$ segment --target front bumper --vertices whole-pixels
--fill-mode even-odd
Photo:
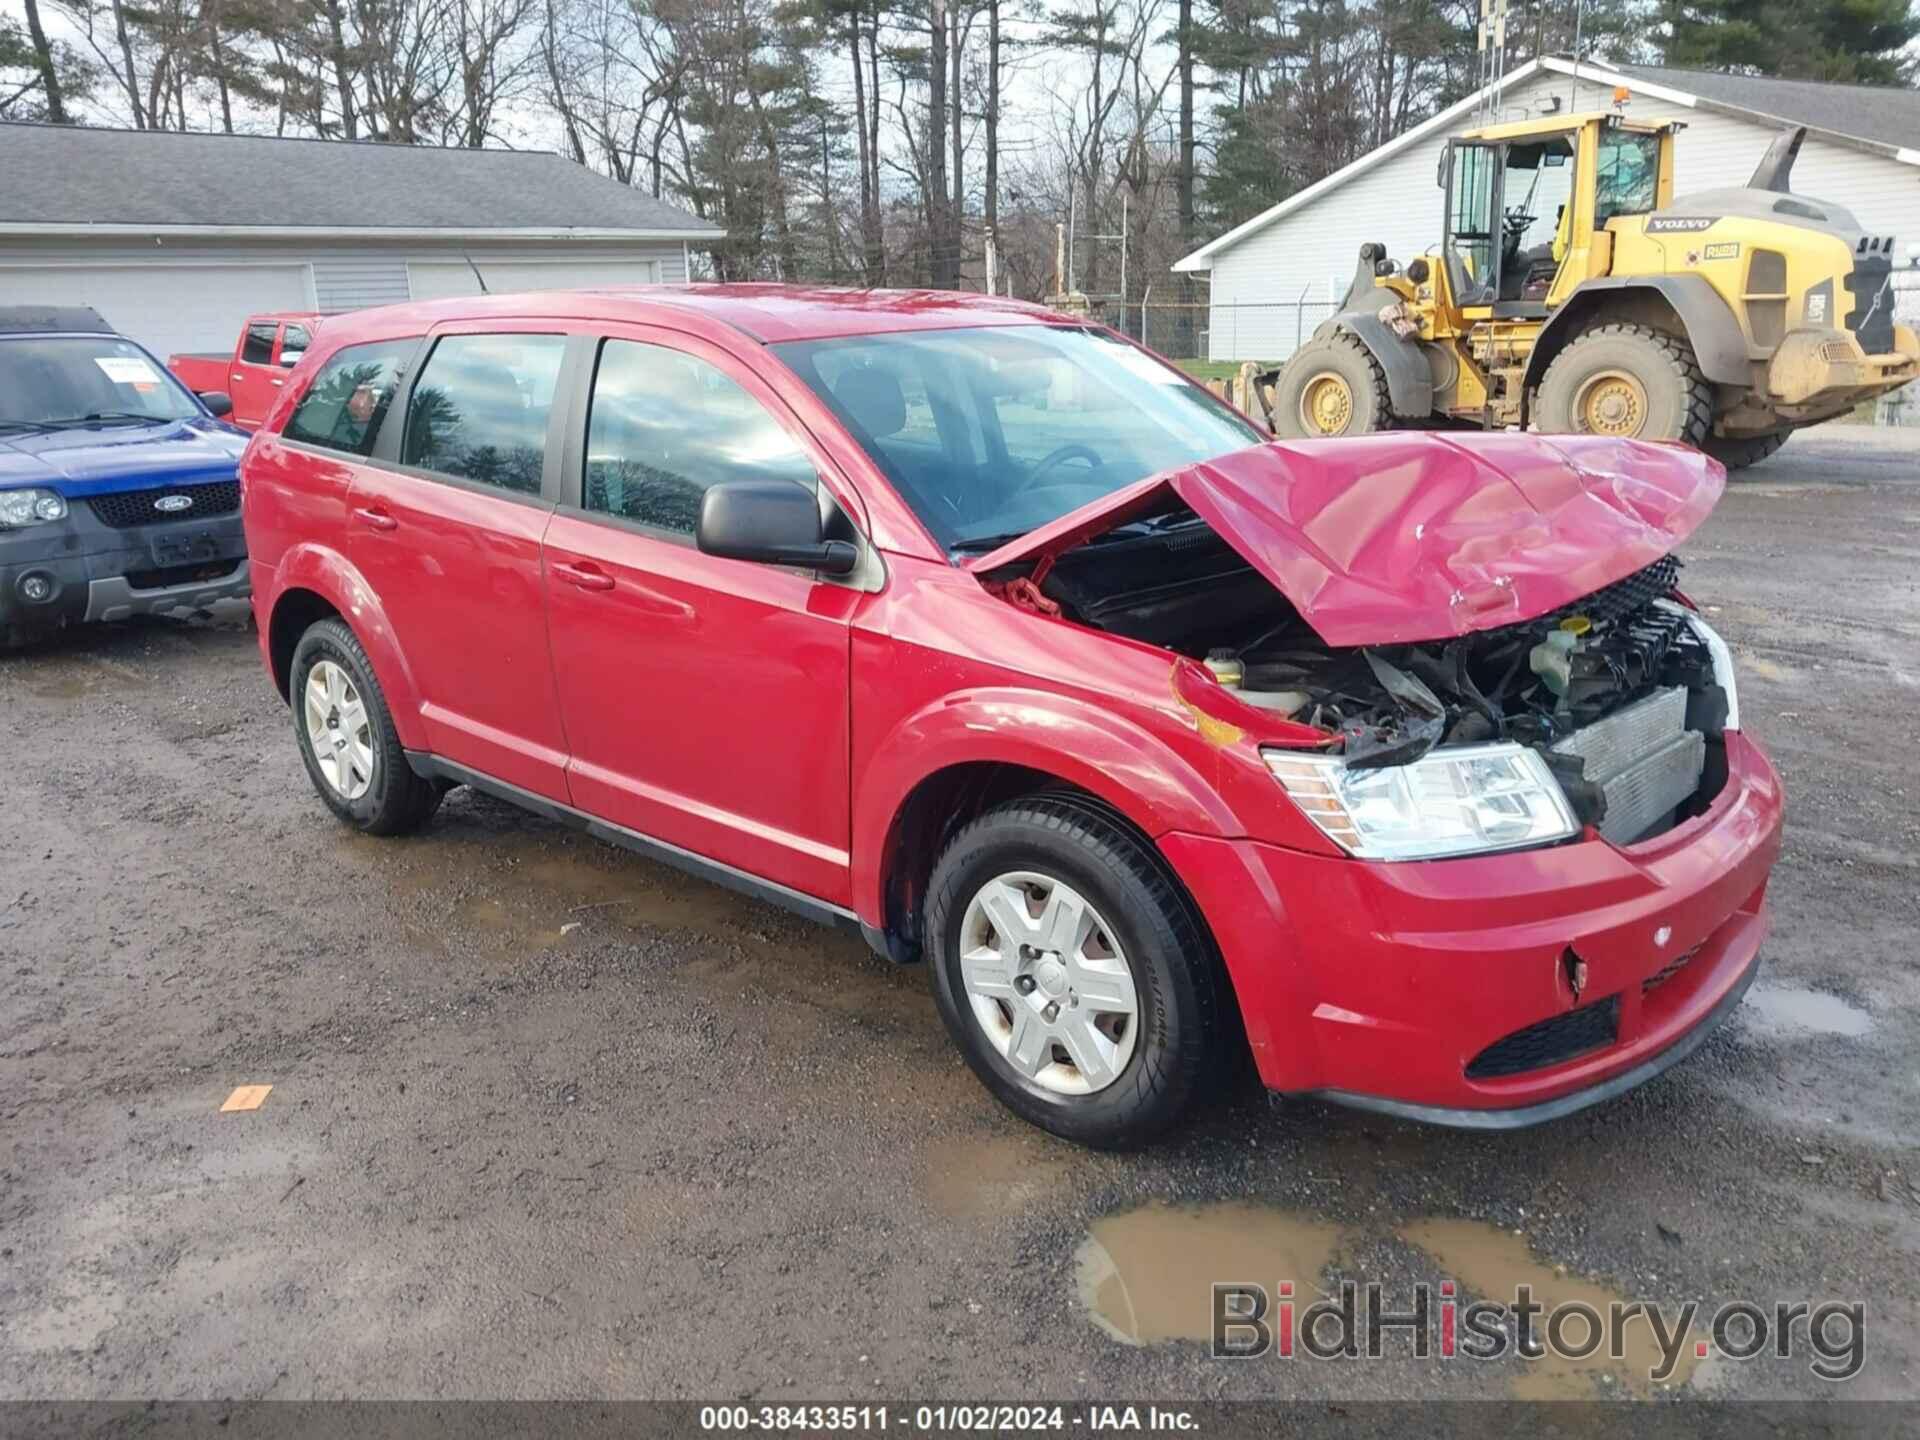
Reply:
[[[1297,853],[1252,841],[1171,835],[1161,845],[1205,912],[1227,963],[1262,1077],[1269,1087],[1449,1124],[1495,1129],[1534,1123],[1598,1102],[1651,1077],[1695,1048],[1752,981],[1767,926],[1765,884],[1780,847],[1783,797],[1777,774],[1753,740],[1734,731],[1726,736],[1727,778],[1708,811],[1651,840],[1621,848],[1595,838],[1528,852],[1388,865]],[[1531,1045],[1558,1029],[1573,1043]]]
[[[122,619],[141,614],[191,613],[221,599],[245,597],[250,591],[244,536],[239,513],[116,528],[99,519],[85,500],[74,500],[66,520],[0,532],[0,636],[24,637],[50,632],[66,624]]]

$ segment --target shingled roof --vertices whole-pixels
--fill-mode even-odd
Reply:
[[[1871,141],[1897,148],[1920,146],[1920,91],[1894,87],[1842,84],[1741,75],[1689,69],[1620,64],[1607,67],[1628,77],[1680,91],[1712,104],[1775,119],[1783,124],[1802,124],[1831,134]]]
[[[378,143],[16,124],[0,124],[0,226],[98,226],[313,232],[426,231],[473,235],[590,233],[608,238],[700,240],[725,233],[692,213],[549,152],[451,149]]]

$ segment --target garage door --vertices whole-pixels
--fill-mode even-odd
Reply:
[[[245,316],[259,311],[312,309],[307,266],[177,265],[153,264],[118,266],[0,265],[0,304],[20,303],[92,306],[114,327],[162,357],[181,351],[219,351],[231,354]]]
[[[539,289],[566,289],[653,283],[658,278],[655,262],[648,260],[569,261],[565,260],[524,262],[484,260],[476,257],[475,262],[490,294]],[[464,261],[411,262],[408,269],[412,298],[421,300],[480,294],[472,268]]]

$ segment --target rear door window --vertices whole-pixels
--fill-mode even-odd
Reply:
[[[563,335],[496,334],[447,336],[435,345],[411,394],[401,457],[403,464],[527,495],[541,494],[550,413],[567,342]]]
[[[362,344],[341,349],[322,367],[286,425],[284,438],[363,457],[370,455],[378,427],[402,381],[404,369],[420,342],[417,337]]]
[[[273,323],[255,324],[247,326],[240,358],[243,363],[265,365],[271,362],[278,326]]]

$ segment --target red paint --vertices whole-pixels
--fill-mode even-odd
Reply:
[[[1120,524],[1178,500],[1200,515],[1288,598],[1327,642],[1342,646],[1431,640],[1507,625],[1551,612],[1645,567],[1684,540],[1712,510],[1725,484],[1720,464],[1687,447],[1592,437],[1489,434],[1466,441],[1430,432],[1388,432],[1354,439],[1278,442],[1143,480],[969,563],[982,575],[1033,558],[1041,562]]]
[[[175,354],[168,357],[167,368],[196,393],[225,392],[233,402],[233,411],[226,419],[247,430],[257,429],[291,376],[298,355],[283,357],[289,326],[304,329],[317,347],[318,330],[325,317],[315,312],[273,312],[250,315],[243,324],[231,354]],[[276,328],[268,363],[259,363],[243,360],[249,328],[270,323]]]
[[[1360,440],[1264,446],[1145,481],[968,566],[953,565],[825,406],[766,350],[761,341],[931,326],[1071,324],[1052,311],[953,295],[872,295],[728,286],[480,298],[330,318],[241,464],[262,650],[281,604],[325,600],[355,629],[378,674],[403,741],[885,925],[890,881],[932,860],[901,846],[897,822],[916,788],[958,766],[1015,765],[1099,795],[1155,842],[1198,905],[1224,956],[1264,1081],[1278,1090],[1341,1089],[1436,1105],[1504,1108],[1549,1099],[1625,1071],[1685,1032],[1738,980],[1765,931],[1765,880],[1778,849],[1783,795],[1757,744],[1729,735],[1730,777],[1708,813],[1645,845],[1621,849],[1595,837],[1532,852],[1392,865],[1350,860],[1302,817],[1261,762],[1259,744],[1324,745],[1326,734],[1239,701],[1196,663],[1009,602],[982,574],[1049,553],[1152,507],[1188,504],[1226,535],[1332,643],[1438,637],[1547,612],[1645,565],[1691,533],[1720,494],[1721,468],[1679,448],[1560,438],[1394,434]],[[750,390],[810,454],[823,483],[883,555],[885,580],[871,592],[712,556],[647,532],[288,444],[278,436],[299,390],[335,348],[435,331],[525,329],[643,339],[697,353]],[[1491,1041],[1567,1007],[1561,954],[1571,945],[1589,965],[1591,994],[1623,994],[1621,1043],[1554,1069],[1479,1085],[1463,1079],[1465,1061]],[[1642,1002],[1638,981],[1694,946],[1696,960]]]

